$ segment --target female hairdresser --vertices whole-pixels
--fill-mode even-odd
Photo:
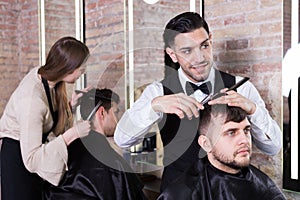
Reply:
[[[1,184],[2,200],[40,200],[42,195],[42,185],[43,179],[57,186],[65,171],[68,158],[67,147],[74,139],[88,135],[90,128],[90,123],[87,121],[73,123],[72,115],[70,106],[75,106],[78,96],[73,95],[74,98],[69,105],[65,83],[74,83],[85,70],[83,66],[89,55],[89,51],[85,44],[71,37],[65,37],[60,39],[52,46],[50,50],[44,66],[34,68],[29,72],[21,82],[8,101],[0,122],[0,136],[3,140],[1,151]]]

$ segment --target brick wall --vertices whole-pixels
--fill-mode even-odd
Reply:
[[[0,39],[1,43],[0,50],[0,89],[1,93],[0,106],[0,113],[2,113],[7,102],[11,94],[16,87],[27,72],[34,67],[39,65],[39,34],[38,1],[34,0],[25,1],[0,0],[0,22],[1,32]],[[46,29],[46,51],[47,53],[50,47],[59,37],[68,35],[75,36],[75,25],[74,0],[64,0],[63,2],[47,1],[45,4],[45,11],[46,15],[45,19]]]
[[[1,93],[0,106],[0,112],[1,114],[12,92],[17,86],[20,81],[29,70],[30,69],[38,64],[38,38],[39,40],[38,31],[38,18],[37,1],[35,0],[22,1],[12,0],[0,0],[0,26],[1,32],[0,39],[1,43],[0,48],[0,89]]]
[[[190,2],[188,1],[161,0],[157,3],[153,5],[149,5],[143,1],[134,1],[134,9],[133,13],[134,17],[134,40],[135,66],[134,70],[135,82],[136,87],[156,81],[163,79],[165,67],[164,62],[164,45],[162,36],[166,23],[173,17],[178,14],[182,12],[189,11]]]
[[[124,65],[125,60],[124,51],[124,22],[123,18],[124,14],[123,9],[123,2],[119,0],[104,1],[102,0],[96,0],[92,1],[85,1],[85,28],[86,42],[91,51],[91,55],[88,61],[87,76],[87,85],[91,85],[95,87],[105,88],[111,88],[120,94],[124,100],[125,91],[124,87],[125,83],[124,74]]]
[[[52,1],[54,0],[50,1],[45,1],[45,43],[46,55],[48,54],[47,53],[55,42],[57,40],[61,37],[66,36],[71,36],[75,37],[76,33],[75,20],[75,2],[74,0]]]
[[[212,0],[205,6],[205,16],[212,30],[214,40],[215,60],[218,68],[238,75],[249,76],[254,84],[260,92],[268,107],[276,121],[280,122],[280,99],[273,99],[269,97],[276,96],[275,92],[280,92],[269,88],[274,87],[274,83],[280,83],[280,79],[282,52],[281,28],[282,24],[282,17],[281,13],[282,7],[280,0],[272,1],[263,0],[243,1],[236,1],[220,0],[216,1]],[[275,87],[281,86],[279,84]]]

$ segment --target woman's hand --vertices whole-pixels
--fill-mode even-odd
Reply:
[[[63,135],[64,140],[67,145],[68,145],[73,141],[78,138],[80,138],[84,137],[88,135],[91,129],[91,126],[90,121],[82,121],[75,123],[73,127],[67,130]]]
[[[81,90],[75,91],[73,91],[71,99],[70,104],[72,111],[75,111],[76,107],[80,104],[80,99],[84,94],[85,93],[92,89],[92,86],[88,86],[90,87],[87,87]]]

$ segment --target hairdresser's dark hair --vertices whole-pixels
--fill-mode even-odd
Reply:
[[[64,37],[57,40],[51,48],[46,59],[46,63],[39,68],[38,73],[44,78],[49,81],[60,81],[56,84],[55,88],[56,96],[56,104],[58,107],[58,121],[54,131],[55,135],[62,134],[68,127],[72,126],[73,120],[73,116],[72,116],[68,101],[65,83],[61,81],[66,75],[71,74],[84,63],[85,63],[89,55],[89,49],[85,44],[78,40],[72,37]]]
[[[187,33],[203,27],[207,32],[209,35],[209,28],[207,23],[198,13],[192,12],[187,12],[180,14],[170,20],[167,24],[164,31],[163,36],[164,42],[165,44],[165,48],[170,47],[174,44],[174,39],[178,34],[183,33]]]
[[[223,122],[226,123],[230,121],[236,122],[238,123],[244,120],[247,116],[247,115],[246,111],[245,111],[239,107],[230,106],[222,104],[217,104],[215,105],[206,105],[204,110],[200,111],[200,115],[199,130],[200,134],[206,135],[207,133],[208,128],[214,118],[220,115],[224,116],[225,121]]]
[[[80,113],[83,120],[87,119],[87,118],[91,112],[98,103],[100,101],[102,102],[101,106],[103,106],[107,113],[112,106],[112,102],[114,102],[118,104],[120,100],[119,95],[112,91],[112,90],[105,88],[103,89],[92,89],[83,95],[81,99],[80,108]]]

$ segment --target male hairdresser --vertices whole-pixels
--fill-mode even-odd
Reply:
[[[155,82],[151,84],[146,88],[141,96],[134,104],[131,108],[127,110],[119,122],[116,129],[114,137],[117,144],[122,147],[129,147],[141,142],[153,124],[158,122],[160,129],[161,136],[164,147],[164,169],[161,188],[162,189],[170,182],[181,174],[186,168],[194,163],[198,160],[200,147],[197,142],[197,132],[199,119],[203,105],[199,102],[209,94],[218,92],[225,88],[229,88],[243,78],[241,77],[236,77],[218,70],[214,65],[212,52],[213,50],[213,39],[207,23],[198,13],[190,12],[186,12],[176,16],[167,23],[163,35],[165,46],[165,50],[174,63],[178,63],[180,67],[176,72],[168,76],[160,82]],[[269,155],[275,155],[280,151],[281,145],[281,131],[278,125],[270,116],[260,95],[252,83],[248,81],[237,89],[225,92],[226,95],[208,102],[210,105],[217,104],[224,104],[239,107],[245,110],[252,125],[251,132],[254,144],[263,152]]]

